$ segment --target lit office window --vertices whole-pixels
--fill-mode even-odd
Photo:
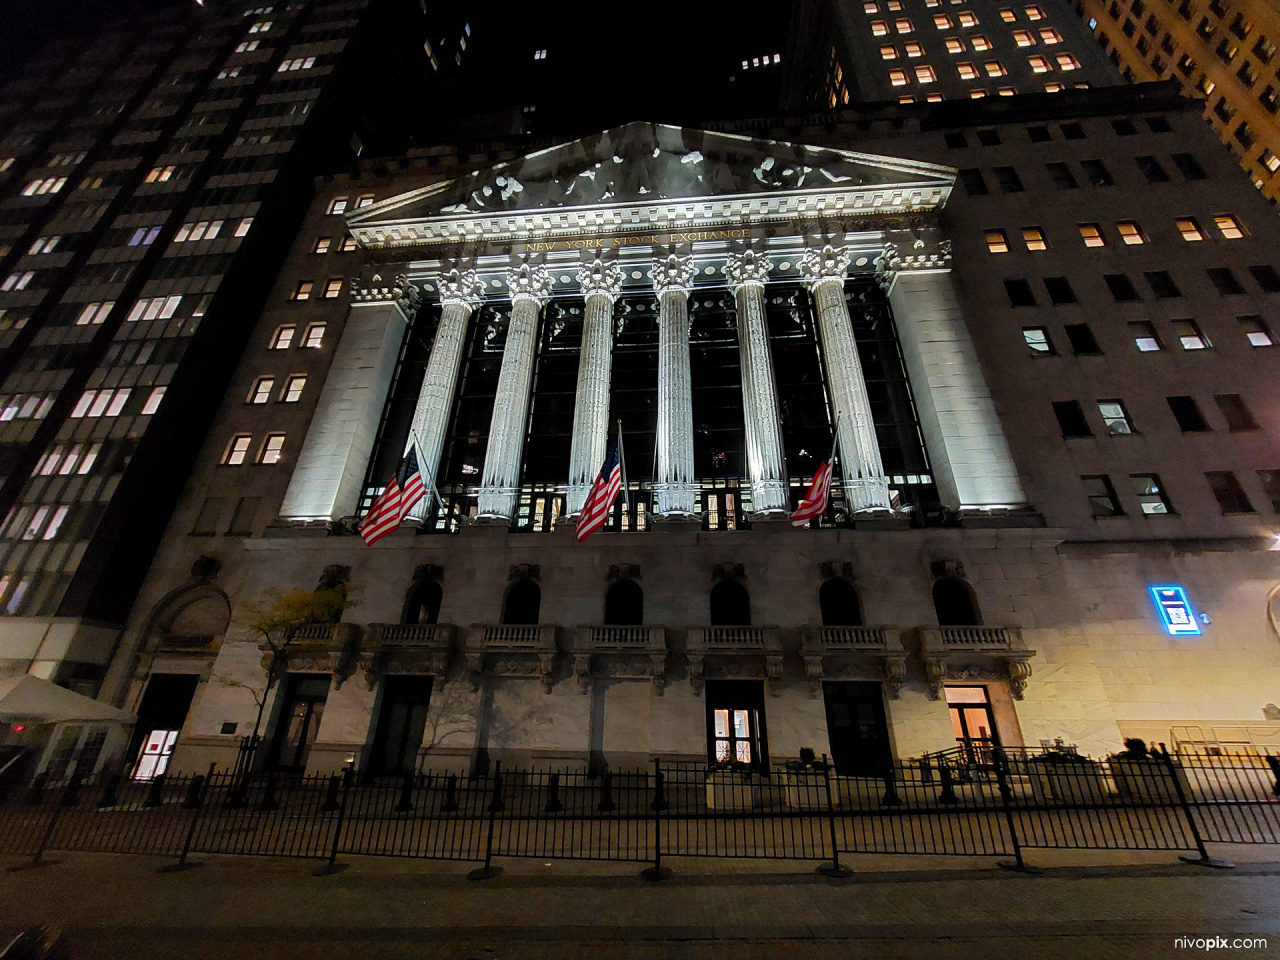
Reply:
[[[1036,5],[1029,5],[1024,8],[1026,15],[1029,20],[1036,21],[1043,19],[1045,15],[1042,9]]]
[[[1261,316],[1251,315],[1253,316],[1242,316],[1237,318],[1246,337],[1252,347],[1268,347],[1274,344],[1274,340]]]
[[[0,285],[0,291],[8,291],[21,290],[25,289],[35,277],[35,271],[25,271],[10,274],[6,278]]]
[[[1051,71],[1052,68],[1048,60],[1042,56],[1032,56],[1027,59],[1034,73],[1040,74]]]
[[[1141,245],[1147,242],[1146,238],[1139,225],[1136,221],[1119,221],[1116,225],[1123,242],[1127,245]]]
[[[246,401],[251,404],[265,404],[269,402],[275,381],[273,377],[260,377],[255,382]]]
[[[922,84],[931,83],[936,81],[936,74],[931,66],[925,65],[914,68],[917,81]]]
[[[989,230],[984,233],[989,253],[1005,253],[1009,252],[1009,247],[1006,235],[1003,230]]]
[[[965,46],[962,40],[958,38],[949,38],[945,40],[945,46],[948,53],[955,54],[961,53],[965,50]]]
[[[154,167],[147,174],[145,178],[145,183],[151,183],[166,182],[173,178],[176,172],[176,168],[173,164],[168,166]]]
[[[324,254],[329,251],[331,244],[331,238],[327,237],[321,237],[317,239],[313,249],[313,253],[318,254]]]
[[[101,324],[114,306],[116,301],[106,301],[104,302],[92,302],[85,305],[77,317],[75,324],[80,325]]]
[[[1033,251],[1042,251],[1047,250],[1047,243],[1042,229],[1038,227],[1023,227],[1022,232],[1023,240],[1028,250]]]
[[[1133,492],[1137,498],[1143,514],[1150,515],[1166,515],[1176,513],[1164,490],[1159,475],[1155,474],[1131,474],[1130,478],[1133,485]]]
[[[310,298],[314,285],[312,281],[301,281],[297,286],[292,294],[291,299],[298,301],[304,301]]]
[[[251,443],[251,435],[238,434],[232,437],[226,448],[221,462],[225,465],[239,465],[244,463]]]
[[[917,58],[924,55],[924,48],[920,43],[912,41],[904,44],[904,50],[907,56],[911,58]]]
[[[1227,215],[1213,216],[1214,224],[1225,239],[1236,239],[1244,237],[1244,233],[1238,222],[1234,217]]]
[[[889,72],[889,77],[890,81],[893,86],[899,86],[906,85],[909,81],[908,76],[905,70],[896,69]]]
[[[88,390],[84,391],[70,415],[71,418],[117,417],[128,399],[131,392],[129,388],[114,389]]]
[[[34,255],[53,253],[63,237],[59,235],[38,237],[28,250],[28,255]]]
[[[1204,241],[1205,235],[1195,219],[1192,218],[1176,219],[1175,224],[1183,240],[1189,242]]]
[[[136,301],[127,318],[128,323],[141,320],[168,319],[173,317],[183,297],[178,296],[145,298]]]
[[[141,411],[141,415],[150,415],[155,413],[163,399],[167,388],[163,386],[157,386],[152,389]]]
[[[1047,45],[1054,45],[1060,43],[1062,40],[1061,36],[1057,30],[1049,27],[1040,28],[1039,33],[1042,42]]]
[[[1133,321],[1128,324],[1130,334],[1133,339],[1135,346],[1139,352],[1157,352],[1163,349],[1156,330],[1153,323],[1146,321]]]
[[[253,217],[247,217],[241,219],[236,228],[234,235],[236,237],[244,237],[249,231],[253,222]]]
[[[334,215],[345,213],[349,199],[345,196],[340,196],[332,199],[329,204],[327,212]]]
[[[1081,65],[1077,58],[1073,54],[1058,54],[1055,58],[1059,69],[1063,71],[1071,71],[1079,69]]]
[[[1035,39],[1029,30],[1015,30],[1011,33],[1017,46],[1024,47],[1035,45]]]
[[[341,294],[343,283],[343,278],[331,278],[327,281],[321,298],[336,298]]]
[[[1184,350],[1190,351],[1207,349],[1212,345],[1194,320],[1190,319],[1172,321],[1174,332]]]
[[[989,77],[1001,77],[1006,75],[1007,71],[999,61],[987,61],[984,65],[986,73]]]
[[[1105,247],[1106,241],[1098,224],[1087,223],[1078,225],[1080,235],[1086,247],[1094,248],[1099,247]]]
[[[894,21],[894,27],[896,32],[900,34],[905,34],[913,32],[914,28],[911,20],[907,18],[899,18]]]
[[[963,11],[958,14],[958,21],[961,26],[967,28],[971,28],[976,26],[980,23],[974,13]]]
[[[326,326],[323,322],[308,326],[306,330],[304,339],[301,346],[305,348],[321,348]]]
[[[981,75],[973,63],[963,62],[957,64],[957,70],[961,79],[968,80],[976,79]]]
[[[305,375],[296,375],[289,378],[286,382],[286,386],[282,398],[283,402],[290,403],[298,402],[301,398],[307,379]]]
[[[258,462],[262,464],[274,464],[280,461],[286,434],[280,433],[273,433],[267,435],[258,457]]]
[[[970,37],[970,43],[973,50],[980,52],[985,52],[991,50],[992,46],[988,39],[984,36],[978,35]]]
[[[296,331],[296,327],[292,325],[283,325],[278,327],[273,336],[270,344],[269,349],[283,350],[288,349],[291,345]]]

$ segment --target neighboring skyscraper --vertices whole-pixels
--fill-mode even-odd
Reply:
[[[0,661],[94,691],[185,475],[293,230],[310,199],[316,173],[353,160],[367,141],[383,152],[402,144],[404,101],[420,90],[422,12],[398,0],[318,0],[288,4],[192,6],[112,27],[91,41],[62,43],[46,50],[0,93],[0,531]],[[345,283],[342,277],[324,278],[297,296],[336,297]],[[267,462],[279,454],[269,442],[242,455]],[[363,95],[376,74],[377,97]]]
[[[1275,57],[1280,40],[1280,9],[1266,0],[1245,0],[1229,3],[1218,0],[1194,4],[1187,0],[1160,5],[1146,0],[1079,0],[1074,6],[1096,35],[1097,41],[1126,79],[1137,82],[1170,78],[1176,80],[1187,96],[1204,101],[1204,117],[1246,170],[1255,186],[1274,201],[1280,194],[1280,121],[1280,75]]]

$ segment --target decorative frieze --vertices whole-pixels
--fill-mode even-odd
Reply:
[[[353,306],[394,303],[410,318],[415,314],[422,302],[422,292],[404,275],[398,275],[391,284],[385,283],[380,274],[376,274],[366,283],[361,277],[352,277],[349,286],[350,301]]]

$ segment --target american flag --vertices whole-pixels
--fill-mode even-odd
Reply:
[[[623,470],[621,460],[621,428],[619,427],[617,438],[609,447],[604,463],[587,497],[577,522],[577,538],[580,543],[592,533],[604,526],[608,520],[614,503],[623,486]]]
[[[822,463],[814,475],[805,498],[791,516],[793,526],[800,527],[806,525],[809,521],[822,515],[826,510],[832,475],[833,463],[831,458]]]
[[[405,455],[395,473],[360,523],[359,532],[366,543],[371,545],[395,530],[404,518],[425,493],[425,485],[419,466],[415,443]]]

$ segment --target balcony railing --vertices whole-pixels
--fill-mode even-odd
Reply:
[[[593,662],[601,657],[612,662],[607,675],[614,677],[651,680],[657,693],[661,694],[664,688],[667,651],[665,626],[582,625],[577,628],[572,642],[573,670],[581,692],[588,693],[593,673]]]
[[[776,692],[776,686],[782,679],[783,658],[780,631],[778,627],[730,626],[708,626],[690,628],[687,635],[686,646],[690,683],[697,695],[703,690],[704,657],[726,657],[759,658],[755,661],[763,660],[763,676],[767,678],[771,691]]]
[[[938,628],[941,643],[947,648],[982,649],[1000,648],[1008,649],[1021,640],[1020,629],[1013,627],[956,626]]]
[[[370,624],[369,629],[372,642],[385,646],[425,647],[451,646],[456,630],[453,624]]]
[[[827,678],[827,667],[840,668],[840,676],[848,676],[851,671],[876,671],[870,675],[881,682],[890,698],[897,699],[906,673],[906,652],[901,639],[902,629],[895,626],[804,626],[802,630],[801,653],[812,697],[820,696],[822,681]]]
[[[549,693],[555,681],[553,669],[557,652],[556,638],[557,626],[548,624],[525,625],[474,624],[469,628],[465,644],[465,652],[473,683],[477,690],[486,665],[486,657],[506,655],[500,662],[507,676],[536,676],[540,678],[545,691]]]
[[[1026,647],[1019,626],[944,626],[919,628],[921,657],[924,661],[931,699],[940,699],[948,673],[948,661],[956,657],[984,656],[991,666],[1000,668],[1008,680],[1010,691],[1015,699],[1022,699],[1031,671],[1030,662],[1037,652]]]

